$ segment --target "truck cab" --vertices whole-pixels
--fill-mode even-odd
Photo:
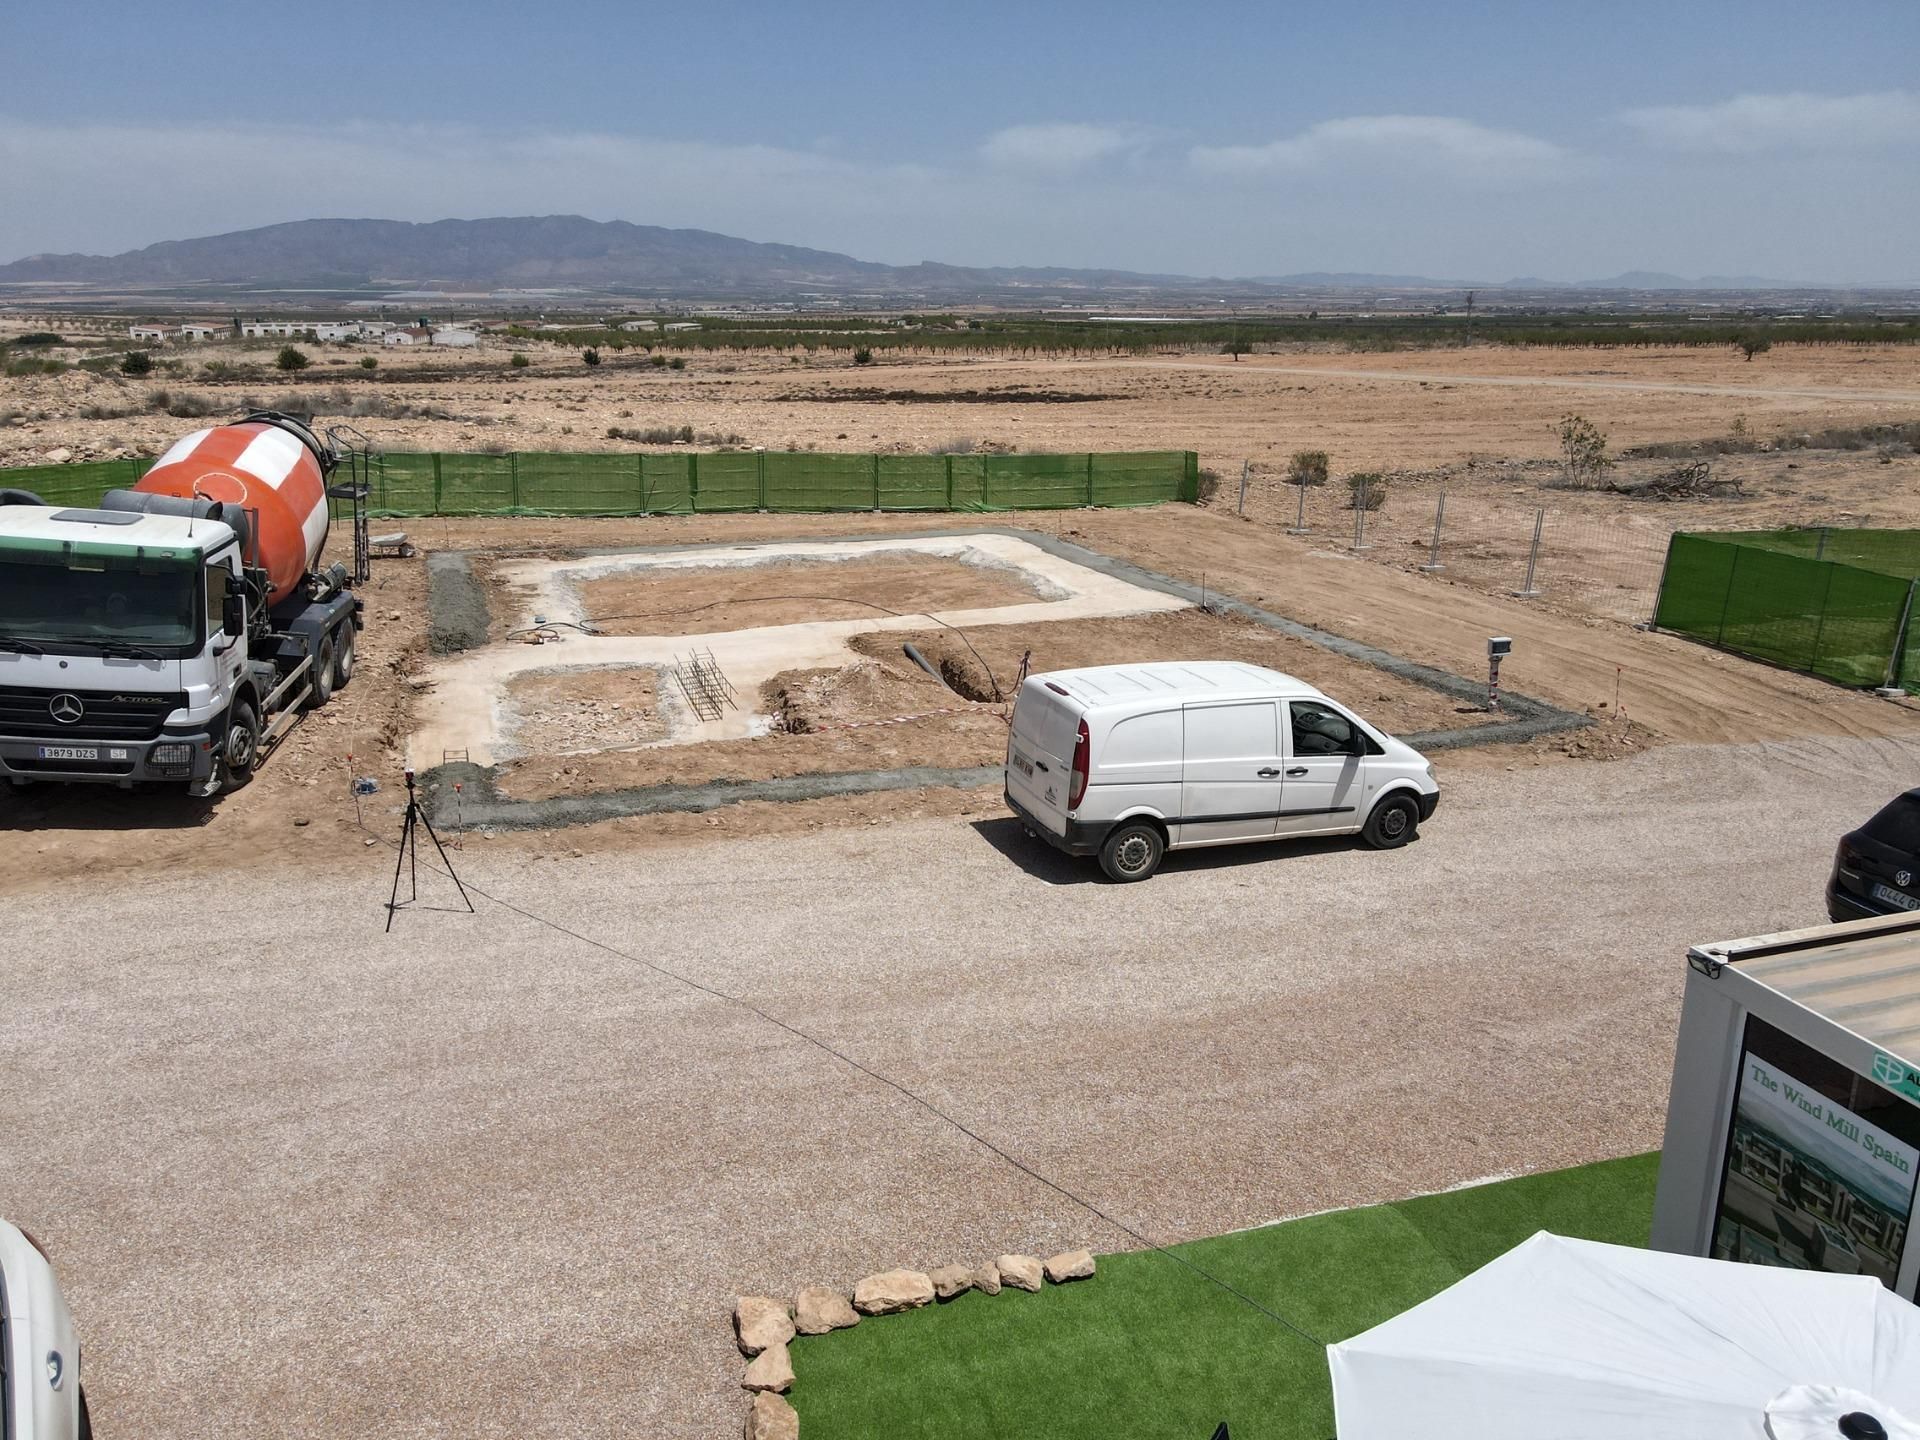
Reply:
[[[0,492],[0,776],[16,785],[45,781],[131,786],[143,782],[184,783],[190,793],[207,797],[246,780],[265,747],[351,679],[362,608],[350,585],[365,576],[363,487],[321,487],[339,456],[296,420],[264,412],[234,426],[199,432],[176,445],[141,485],[174,460],[176,493],[159,487],[110,492],[93,508],[47,506],[20,492]],[[351,498],[355,509],[355,575],[340,565],[320,568],[329,498]],[[296,464],[303,466],[307,510],[288,519],[283,502]]]

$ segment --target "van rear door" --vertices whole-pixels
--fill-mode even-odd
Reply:
[[[1064,690],[1057,691],[1037,676],[1026,680],[1018,693],[1011,723],[1005,770],[1007,792],[1028,814],[1056,835],[1064,835],[1067,827],[1067,804],[1074,748],[1083,710]]]

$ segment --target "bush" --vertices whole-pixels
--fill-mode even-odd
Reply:
[[[118,366],[122,373],[132,376],[138,376],[150,373],[154,367],[151,356],[146,351],[133,351],[126,354]]]
[[[234,368],[228,362],[217,360],[203,362],[201,369],[208,378],[215,379],[225,378],[234,372]]]
[[[1327,452],[1318,450],[1303,450],[1293,454],[1288,462],[1287,475],[1288,482],[1297,486],[1317,487],[1326,485],[1329,477],[1329,457]]]
[[[1580,489],[1595,488],[1601,485],[1614,463],[1608,453],[1606,435],[1582,415],[1570,414],[1563,417],[1553,430],[1561,445],[1564,482],[1570,487]]]
[[[24,348],[43,347],[64,344],[62,335],[50,332],[30,332],[16,337],[9,343],[15,346]]]
[[[684,371],[686,368],[686,361],[684,357],[676,356],[668,360],[668,368],[675,371]]]
[[[1383,508],[1387,495],[1388,486],[1384,476],[1378,472],[1359,472],[1349,476],[1346,482],[1350,493],[1349,508],[1360,509],[1371,511]]]
[[[657,353],[650,356],[650,364],[656,368],[665,368],[667,364],[667,357]]]
[[[1217,494],[1221,478],[1217,470],[1203,468],[1198,471],[1197,498],[1198,503],[1205,504],[1211,502]]]
[[[510,356],[509,364],[512,368],[519,369],[527,368],[531,362],[526,354],[519,352],[515,352]]]
[[[601,362],[601,356],[596,348],[589,347],[582,351],[582,362],[589,367],[597,367]]]
[[[862,366],[872,364],[873,356],[871,349],[862,346],[854,351],[852,358],[855,365]]]
[[[276,357],[276,368],[286,372],[296,372],[307,368],[311,363],[309,357],[296,347],[289,345],[280,349]]]
[[[158,389],[148,393],[146,399],[149,410],[162,412],[177,418],[201,418],[212,414],[217,408],[214,403],[205,397],[187,392],[174,392],[164,389]]]
[[[378,367],[378,362],[377,358],[371,355],[361,357],[359,364],[361,369],[370,371],[374,370]]]
[[[1763,334],[1748,333],[1740,335],[1734,343],[1743,353],[1749,364],[1756,354],[1767,353],[1771,348],[1771,339]]]

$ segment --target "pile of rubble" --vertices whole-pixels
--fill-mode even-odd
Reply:
[[[740,1351],[750,1359],[741,1386],[755,1395],[743,1429],[747,1440],[797,1440],[799,1415],[783,1397],[795,1380],[788,1344],[797,1336],[822,1335],[859,1324],[862,1318],[895,1314],[954,1299],[969,1291],[996,1296],[1004,1289],[1038,1292],[1044,1282],[1063,1284],[1095,1275],[1097,1262],[1089,1251],[1081,1248],[1042,1259],[1009,1253],[976,1268],[952,1263],[924,1272],[901,1268],[877,1273],[860,1280],[850,1297],[831,1287],[815,1285],[801,1289],[791,1307],[783,1300],[757,1296],[740,1297],[732,1321]]]

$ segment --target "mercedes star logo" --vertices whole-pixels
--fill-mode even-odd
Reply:
[[[1911,871],[1903,869],[1895,874],[1895,884],[1903,888],[1907,887],[1912,884],[1913,876]]]
[[[85,707],[75,694],[63,692],[52,697],[49,703],[49,710],[53,718],[59,723],[69,725],[78,723],[84,717]]]

